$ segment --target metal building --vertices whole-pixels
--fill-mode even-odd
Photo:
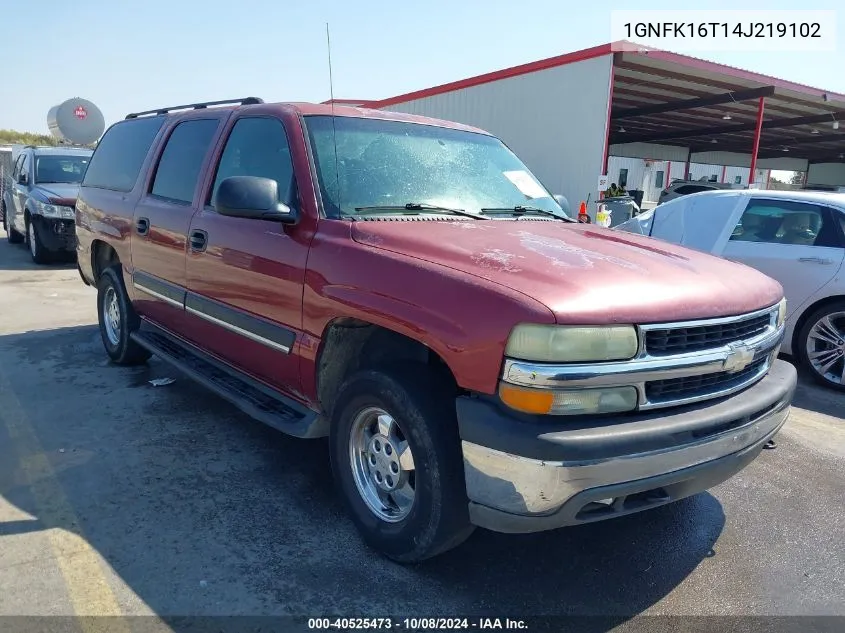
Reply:
[[[596,200],[599,175],[608,174],[611,157],[645,160],[642,175],[629,174],[637,188],[649,189],[649,195],[675,178],[688,178],[698,173],[748,184],[750,173],[755,174],[755,186],[764,186],[770,170],[807,171],[809,183],[845,185],[845,126],[840,130],[839,121],[845,120],[845,96],[680,54],[648,48],[623,41],[599,46],[381,100],[365,102],[364,106],[448,119],[480,127],[500,136],[528,165],[552,192],[564,194],[573,206],[590,195]]]

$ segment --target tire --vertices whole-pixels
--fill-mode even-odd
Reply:
[[[26,225],[27,231],[26,240],[26,244],[29,249],[33,262],[37,264],[48,264],[52,259],[52,255],[43,245],[40,238],[38,229],[36,224],[27,218]]]
[[[366,543],[389,558],[402,563],[415,563],[437,555],[462,543],[474,530],[469,521],[462,457],[455,415],[454,396],[447,383],[422,366],[410,364],[405,366],[374,370],[363,370],[350,377],[341,388],[333,410],[330,444],[331,464],[336,483],[347,510]],[[413,486],[413,500],[404,511],[397,502],[391,519],[387,520],[372,509],[358,481],[368,482],[372,490],[377,490],[376,472],[383,473],[386,486],[393,462],[402,462],[395,479],[389,483],[399,488],[402,480]],[[378,411],[385,412],[394,422],[390,441],[381,445],[378,468],[361,467],[368,459],[353,457],[352,438],[361,437],[355,430],[368,426],[366,419],[378,427]],[[373,443],[381,436],[377,435],[354,446],[369,446],[369,451],[354,451],[356,455],[373,455]],[[412,455],[410,462],[399,455],[406,444]],[[361,469],[356,477],[356,463]]]
[[[97,286],[97,307],[100,332],[107,354],[115,364],[128,366],[142,364],[150,357],[150,353],[130,338],[131,334],[140,327],[140,318],[135,311],[127,295],[123,281],[121,265],[106,268],[100,276]]]
[[[7,241],[11,244],[20,244],[23,240],[23,236],[12,227],[9,222],[7,216],[7,210],[4,203],[0,202],[3,206],[3,226],[7,236]]]
[[[796,355],[800,363],[815,381],[829,388],[845,391],[845,300],[838,300],[817,309],[806,318],[798,333]],[[810,359],[810,350],[823,353]],[[830,327],[822,322],[829,318]],[[819,337],[828,334],[824,339]]]

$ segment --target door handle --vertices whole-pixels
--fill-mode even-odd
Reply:
[[[201,252],[205,251],[207,246],[208,236],[206,232],[201,230],[191,230],[189,241],[191,250],[195,252]]]
[[[819,257],[800,257],[798,261],[808,263],[827,264],[831,264],[832,260]]]
[[[148,218],[142,218],[137,218],[136,225],[136,230],[138,234],[143,235],[147,235],[149,231],[150,227],[150,223]]]

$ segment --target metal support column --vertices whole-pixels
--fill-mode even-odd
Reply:
[[[756,123],[751,160],[749,179],[749,184],[756,183],[756,174],[755,174],[761,134],[764,111],[764,105],[765,97],[759,97]]]

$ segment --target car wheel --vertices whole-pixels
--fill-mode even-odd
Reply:
[[[26,222],[27,232],[26,243],[29,248],[32,259],[36,264],[48,264],[51,259],[50,253],[43,245],[40,238],[38,230],[35,223],[30,220]]]
[[[112,361],[121,365],[136,365],[145,362],[151,354],[131,339],[130,335],[140,327],[140,318],[135,311],[126,293],[120,265],[105,269],[100,277],[97,288],[98,292],[97,302],[99,327],[104,346]]]
[[[3,227],[6,232],[7,240],[10,244],[20,244],[23,240],[23,236],[18,232],[10,225],[4,207],[3,220]]]
[[[368,544],[391,559],[405,563],[419,562],[461,544],[474,530],[469,521],[462,457],[455,416],[454,393],[425,368],[413,366],[359,371],[344,383],[333,410],[330,449],[332,468],[339,491],[356,526]]]
[[[845,300],[840,300],[817,309],[804,321],[798,336],[798,355],[802,365],[809,370],[811,376],[818,382],[826,386],[845,391]]]

